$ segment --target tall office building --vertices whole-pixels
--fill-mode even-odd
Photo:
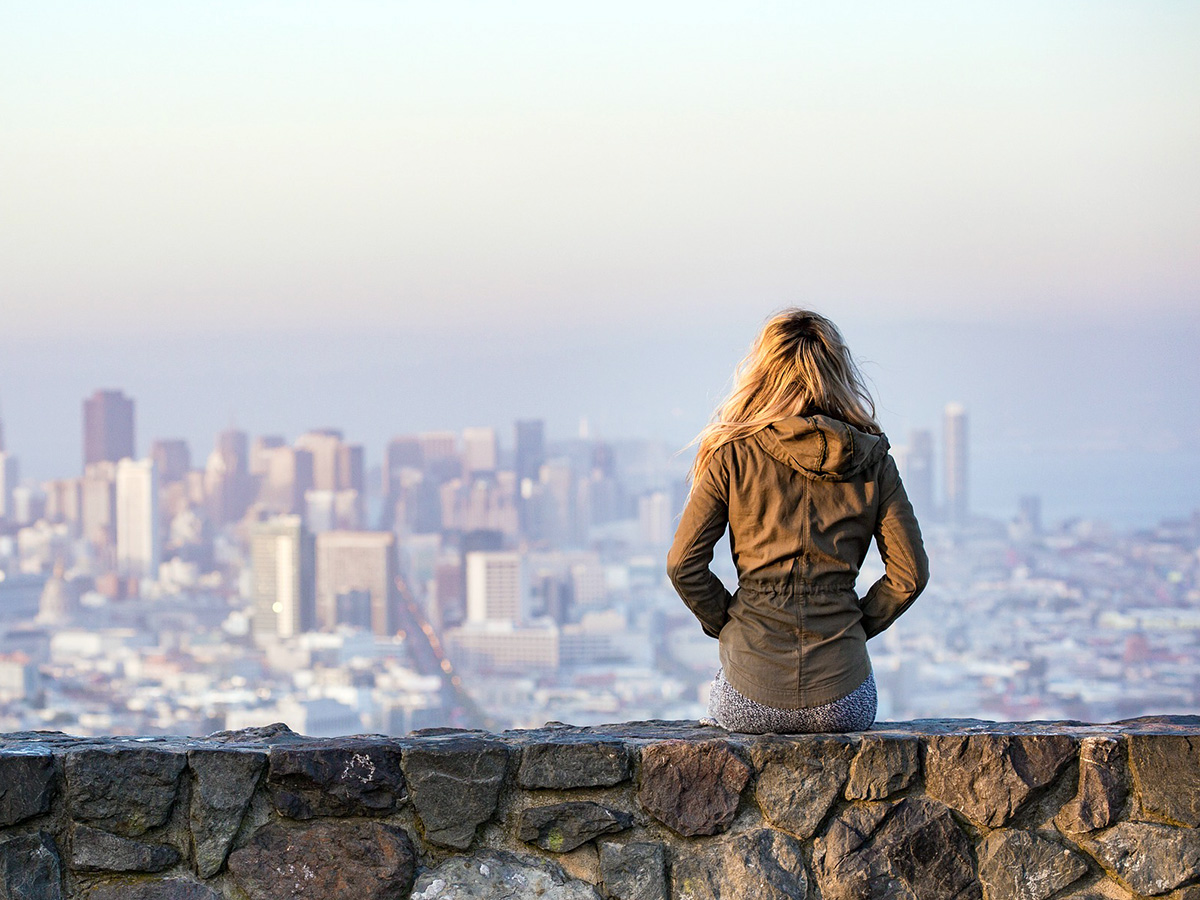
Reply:
[[[0,449],[0,522],[14,521],[13,490],[18,485],[19,473],[18,463],[16,457]]]
[[[339,472],[340,452],[343,443],[343,434],[335,429],[315,429],[297,437],[295,444],[296,448],[305,450],[312,454],[313,464],[313,486],[315,490],[336,491],[340,486]]]
[[[513,552],[471,552],[466,555],[467,622],[472,623],[496,621],[520,624],[525,616],[527,587],[525,567],[520,554]]]
[[[537,482],[541,467],[545,460],[544,420],[518,420],[515,424],[515,467],[518,483],[527,478]]]
[[[438,432],[424,432],[418,435],[423,461],[423,471],[427,479],[438,484],[462,475],[462,464],[457,447],[457,436],[454,432],[440,431]]]
[[[365,465],[364,450],[361,444],[342,444],[338,451],[338,489],[342,491],[355,491],[362,497],[365,493]]]
[[[123,458],[135,458],[134,401],[119,390],[99,390],[83,402],[83,421],[84,465],[104,461],[115,462]]]
[[[314,628],[314,556],[312,539],[304,527],[300,516],[288,515],[254,524],[251,529],[250,544],[252,570],[253,634],[263,637],[291,637]]]
[[[42,483],[47,495],[46,508],[46,519],[53,523],[66,523],[72,526],[72,536],[76,536],[82,516],[82,479],[60,479]]]
[[[270,463],[271,451],[286,446],[286,442],[282,436],[276,435],[260,435],[255,438],[250,448],[249,455],[248,470],[251,475],[257,478],[267,475]]]
[[[313,458],[311,452],[287,446],[260,449],[259,464],[265,467],[259,489],[259,501],[271,512],[286,514],[301,513],[305,505],[305,494],[313,488]]]
[[[910,432],[908,446],[903,449],[903,464],[901,468],[901,474],[908,497],[918,517],[932,515],[935,510],[934,497],[934,441],[932,433],[926,429],[915,429]]]
[[[209,510],[214,522],[221,524],[237,521],[244,515],[254,498],[254,483],[249,472],[249,443],[247,433],[237,429],[227,429],[217,435],[215,446],[207,461],[205,473],[205,486]]]
[[[427,464],[433,461],[457,456],[457,437],[454,432],[446,431],[422,432],[418,437],[424,462]]]
[[[670,544],[674,533],[674,518],[672,511],[670,494],[660,490],[646,493],[638,498],[638,513],[639,525],[642,541],[649,546],[665,546]]]
[[[121,575],[138,578],[157,578],[161,555],[159,528],[158,481],[154,462],[150,459],[136,460],[125,458],[116,463],[115,486],[117,568]]]
[[[237,429],[226,429],[217,435],[215,448],[225,460],[228,470],[240,473],[248,473],[249,451],[248,433]]]
[[[98,461],[85,467],[81,488],[81,535],[95,547],[112,547],[115,535],[115,494],[116,464],[110,461]]]
[[[316,611],[318,628],[330,630],[341,624],[356,625],[369,628],[375,635],[392,636],[400,626],[396,580],[398,572],[395,537],[389,532],[330,531],[316,535]]]
[[[545,459],[544,420],[518,420],[515,424],[515,449],[514,468],[516,476],[518,521],[521,534],[534,539],[542,537],[545,530],[544,523],[542,492],[538,486],[541,468]]]
[[[389,441],[385,453],[382,490],[385,498],[394,498],[400,492],[404,469],[420,471],[423,467],[424,461],[420,440],[415,436],[396,436]]]
[[[463,430],[463,468],[467,474],[493,472],[497,468],[498,456],[498,444],[495,430],[490,427],[470,427]]]
[[[155,464],[160,483],[165,484],[183,480],[191,468],[190,448],[184,439],[158,439],[151,444],[150,457]]]
[[[966,410],[960,403],[949,403],[944,409],[944,484],[946,517],[950,522],[958,524],[964,523],[969,515],[968,478],[968,427]]]

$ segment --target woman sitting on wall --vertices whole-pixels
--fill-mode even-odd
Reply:
[[[755,733],[865,730],[873,724],[878,700],[865,641],[886,629],[916,599],[928,580],[928,565],[917,522],[858,370],[835,325],[810,310],[790,309],[770,318],[736,372],[733,390],[698,437],[690,493],[666,563],[674,587],[710,636],[719,639],[721,665],[710,688],[709,719],[730,730]],[[740,583],[732,595],[709,568],[714,547],[727,528]],[[855,580],[873,537],[885,565],[885,574],[859,599]]]

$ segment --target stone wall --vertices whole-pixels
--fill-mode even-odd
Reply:
[[[0,736],[0,900],[197,900],[522,898],[585,900],[851,898],[1161,898],[1200,900],[1200,717],[1173,717],[1100,725],[952,720],[886,724],[858,735],[745,736],[685,723],[633,723],[583,729],[566,726],[502,733],[431,731],[403,737],[303,738],[280,726],[203,738],[78,738],[42,732]]]

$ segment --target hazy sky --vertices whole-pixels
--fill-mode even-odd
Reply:
[[[605,436],[652,435],[683,445],[703,424],[764,315],[789,302],[813,306],[839,321],[875,383],[884,425],[899,443],[913,426],[938,430],[941,405],[955,399],[969,406],[978,507],[1004,511],[1026,490],[1044,492],[1049,509],[1150,519],[1200,504],[1200,83],[1200,5],[1194,2],[788,3],[276,2],[7,2],[0,6],[0,408],[9,444],[32,479],[73,474],[80,464],[79,401],[97,387],[122,387],[137,399],[139,450],[156,437],[187,436],[200,463],[218,430],[234,422],[257,434],[339,425],[377,461],[391,433],[486,423],[508,431],[515,416],[546,416],[552,437],[570,433],[582,414]]]
[[[6,334],[178,333],[189,329],[522,327],[539,323],[661,325],[693,314],[731,322],[798,298],[837,314],[963,320],[1114,315],[1135,303],[1149,313],[1192,310],[1200,283],[1200,5],[1193,2],[818,3],[304,2],[9,2],[0,11],[0,325]]]

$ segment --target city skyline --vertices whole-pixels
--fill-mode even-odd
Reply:
[[[283,721],[313,736],[369,731],[392,734],[436,725],[527,727],[548,720],[582,722],[700,716],[717,651],[670,587],[663,560],[687,492],[682,463],[653,441],[548,437],[543,419],[520,418],[501,428],[480,425],[393,435],[383,451],[384,467],[367,473],[370,448],[333,423],[288,437],[224,428],[195,450],[179,439],[150,438],[150,456],[85,461],[82,474],[17,488],[3,498],[10,513],[0,525],[0,721],[14,731],[49,725],[73,732],[204,733]],[[943,429],[914,428],[893,451],[917,505],[934,576],[921,601],[872,648],[882,715],[1115,718],[1194,705],[1199,510],[1131,533],[1089,520],[1047,521],[1037,494],[1022,494],[1016,514],[995,517],[974,510],[973,411],[955,400],[943,405]],[[136,395],[98,391],[76,413],[76,447],[128,446],[141,413]],[[732,589],[738,576],[727,545],[719,543],[711,568]],[[879,555],[869,552],[858,576],[859,593],[884,573]]]

